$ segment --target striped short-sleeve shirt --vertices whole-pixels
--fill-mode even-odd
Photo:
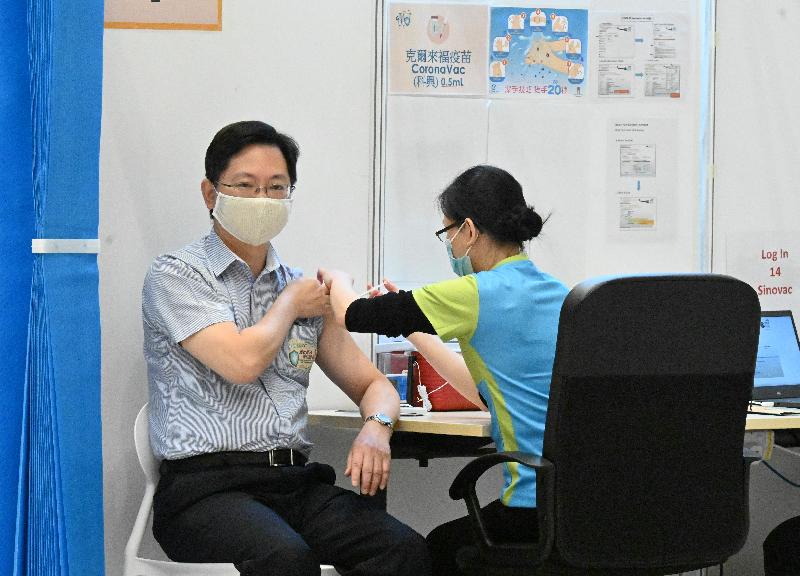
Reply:
[[[262,318],[289,281],[303,274],[282,264],[270,245],[264,270],[254,279],[247,264],[232,252],[212,229],[208,235],[178,251],[160,256],[154,260],[144,282],[142,302],[144,338],[144,354],[148,369],[151,445],[156,456],[163,459],[176,459],[222,451],[262,451],[274,448],[292,448],[309,455],[312,444],[308,436],[306,392],[323,325],[322,317],[296,320],[275,359],[253,383],[234,385],[197,360],[179,344],[186,338],[215,323],[234,322],[239,330],[252,326]]]

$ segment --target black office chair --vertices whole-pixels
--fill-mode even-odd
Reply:
[[[474,459],[458,474],[449,491],[452,499],[465,499],[478,545],[461,549],[458,560],[463,569],[475,574],[672,574],[720,564],[743,547],[748,529],[748,483],[750,459],[742,457],[747,406],[751,393],[759,332],[760,306],[753,288],[738,280],[722,275],[689,274],[605,278],[581,283],[569,293],[561,311],[544,440],[543,458],[521,453],[498,453]],[[474,484],[487,469],[502,462],[515,462],[537,469],[538,541],[531,545],[494,543],[482,521]]]

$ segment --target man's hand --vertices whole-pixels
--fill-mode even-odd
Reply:
[[[306,318],[326,315],[330,310],[330,301],[328,288],[317,280],[313,278],[304,278],[297,280],[291,281],[287,286],[285,290],[281,293],[281,297],[290,298],[297,318]]]
[[[348,455],[345,475],[351,477],[352,487],[360,487],[360,493],[374,496],[378,489],[385,490],[389,480],[391,457],[389,442],[392,430],[384,425],[373,421],[369,421],[364,424],[361,431],[353,443]]]
[[[329,269],[319,268],[317,274],[317,280],[327,287],[330,295],[330,302],[333,313],[333,317],[336,323],[343,327],[345,326],[346,311],[349,306],[357,297],[352,287],[353,280],[351,275],[342,271]]]
[[[330,290],[333,282],[336,281],[348,287],[352,287],[353,283],[353,279],[351,275],[341,270],[329,269],[320,268],[317,273],[317,280],[322,283]]]
[[[326,287],[314,278],[291,281],[260,320],[251,326],[240,330],[233,321],[215,323],[202,329],[183,340],[181,344],[192,356],[230,382],[238,384],[249,384],[257,379],[275,358],[296,319],[326,315],[330,310],[329,298]]]

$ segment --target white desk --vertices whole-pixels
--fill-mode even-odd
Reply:
[[[395,426],[391,441],[392,458],[405,459],[416,459],[421,467],[426,467],[430,458],[474,457],[494,450],[486,447],[493,442],[490,435],[491,428],[489,412],[476,411],[450,412],[436,412],[424,413],[420,408],[421,416],[401,416]],[[358,430],[364,424],[358,411],[324,410],[309,411],[309,424],[343,429]],[[446,440],[441,436],[448,436]]]
[[[778,412],[791,412],[794,414],[789,416],[754,414],[748,414],[747,418],[746,427],[746,431],[770,430],[793,429],[800,429],[800,410],[796,409],[779,408],[775,409],[759,408],[759,410]]]
[[[474,457],[491,451],[491,426],[489,413],[477,411],[437,412],[424,413],[420,416],[399,416],[392,439],[392,458],[416,459],[422,467],[427,466],[430,458],[457,457]],[[759,414],[747,414],[746,431],[755,433],[789,429],[800,429],[800,409],[786,409],[759,407],[758,410],[766,412],[791,412],[797,415]],[[309,424],[357,431],[364,424],[358,411],[327,410],[309,411]],[[771,437],[756,434],[748,436],[746,443],[756,445],[755,452],[746,449],[746,454],[760,456],[768,453],[772,442]],[[444,442],[442,436],[448,436]]]
[[[426,413],[421,416],[401,416],[395,427],[395,431],[428,434],[456,436],[481,437],[488,438],[490,434],[490,416],[488,412],[472,411],[457,412],[434,412]],[[783,409],[759,408],[759,410],[779,412],[796,412],[796,415],[788,416],[753,414],[747,414],[746,431],[789,429],[800,429],[800,409]],[[360,429],[363,423],[358,411],[324,410],[314,410],[309,412],[309,424],[345,429]]]
[[[422,416],[407,416],[401,415],[394,428],[395,432],[407,432],[459,436],[490,437],[490,413],[480,411],[436,412],[424,413],[421,408]],[[363,424],[360,414],[355,410],[351,411],[335,410],[315,410],[309,412],[309,424],[346,429],[360,429]]]

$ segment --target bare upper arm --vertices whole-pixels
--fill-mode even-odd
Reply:
[[[320,340],[317,358],[318,363],[323,372],[357,404],[360,404],[362,397],[371,383],[382,376],[357,345],[347,330],[341,326],[330,315],[325,317],[324,327]]]
[[[212,324],[198,331],[180,342],[181,346],[200,362],[227,380],[237,383],[249,382],[255,379],[243,364],[241,355],[236,353],[241,344],[241,336],[235,323],[229,321]]]

